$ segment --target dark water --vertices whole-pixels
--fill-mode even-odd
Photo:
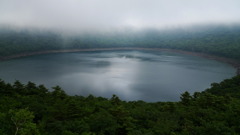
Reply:
[[[180,54],[167,52],[143,51],[106,51],[104,52],[72,53],[65,53],[42,55],[28,57],[12,60],[0,62],[0,78],[8,82],[14,82],[15,80],[19,80],[25,83],[30,80],[38,84],[43,84],[49,88],[53,86],[60,85],[69,95],[81,95],[85,96],[92,94],[95,96],[101,96],[109,98],[114,94],[118,95],[122,100],[129,100],[160,101],[178,101],[181,93],[185,91],[193,92],[197,91],[201,91],[209,87],[212,82],[219,82],[224,79],[229,78],[235,75],[235,69],[227,64],[199,57]]]

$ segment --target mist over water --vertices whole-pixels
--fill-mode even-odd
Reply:
[[[0,34],[2,37],[1,44],[3,56],[19,54],[34,51],[62,49],[90,48],[113,47],[141,47],[143,46],[152,47],[169,48],[174,44],[174,48],[184,49],[180,45],[185,45],[186,41],[191,41],[188,45],[196,45],[202,53],[201,47],[205,45],[206,42],[212,43],[212,48],[221,43],[228,45],[229,41],[225,38],[233,36],[225,33],[233,31],[240,23],[240,0],[185,0],[181,1],[177,0],[123,0],[119,1],[105,0],[42,0],[38,1],[30,0],[0,0]],[[185,91],[193,92],[204,90],[209,87],[211,83],[218,82],[235,75],[235,69],[227,64],[215,61],[197,57],[167,52],[143,51],[104,51],[102,52],[76,53],[68,53],[41,55],[22,58],[0,62],[0,78],[8,82],[13,82],[19,80],[25,83],[29,81],[45,85],[49,88],[59,84],[69,95],[81,95],[86,96],[90,94],[96,96],[111,97],[114,93],[124,100],[165,101],[178,101],[181,93]],[[227,35],[223,38],[218,35],[216,40],[215,36],[209,37],[207,34],[214,35],[220,25],[225,27],[218,29]],[[238,46],[238,35],[234,35],[234,40],[227,38]],[[211,50],[210,53],[228,55],[220,52]],[[232,51],[232,56],[238,56],[238,51]],[[201,37],[201,34],[206,32],[207,37]],[[181,44],[176,45],[179,41],[175,39],[181,39]],[[192,48],[187,48],[187,50],[195,50]],[[7,35],[3,31],[11,33]],[[223,30],[228,27],[227,32]],[[212,29],[215,33],[210,33]],[[184,34],[188,36],[180,36]]]
[[[97,96],[101,96],[109,98],[114,94],[118,95],[121,99],[129,101],[132,100],[142,100],[151,102],[158,101],[178,101],[181,93],[188,91],[192,93],[196,91],[202,91],[209,87],[212,82],[219,82],[224,79],[229,78],[235,75],[235,69],[227,64],[199,57],[180,54],[167,52],[149,51],[103,51],[99,52],[73,53],[65,53],[41,55],[22,58],[0,62],[0,78],[1,78],[8,82],[14,82],[15,80],[19,80],[25,83],[29,81],[32,81],[38,84],[43,84],[50,88],[56,85],[60,85],[69,95],[81,95],[86,96],[90,94]]]

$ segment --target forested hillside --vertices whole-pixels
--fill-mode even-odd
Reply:
[[[0,30],[0,57],[10,56],[18,54],[36,52],[50,50],[70,49],[93,48],[103,48],[126,47],[133,47],[156,48],[167,48],[183,50],[196,52],[200,52],[226,57],[237,59],[240,59],[240,25],[230,26],[221,26],[201,26],[191,27],[179,29],[159,30],[147,29],[137,31],[133,31],[129,30],[119,32],[91,34],[77,34],[69,36],[62,34],[58,34],[55,32],[38,31],[30,30],[19,30],[17,31],[12,29],[2,28]]]
[[[37,86],[33,83],[23,84],[18,81],[11,85],[0,80],[0,135],[7,135],[17,134],[24,135],[38,135],[36,134],[48,135],[109,135],[166,135],[236,135],[240,133],[240,99],[239,95],[240,91],[240,76],[236,76],[231,79],[228,79],[218,84],[216,83],[212,84],[212,87],[202,92],[196,92],[192,95],[187,92],[180,95],[180,102],[163,102],[149,103],[142,101],[134,101],[126,102],[113,95],[111,99],[108,99],[91,95],[87,97],[79,96],[68,96],[58,85],[50,91],[42,85]]]
[[[0,135],[240,135],[240,0],[0,0]]]
[[[114,95],[109,99],[91,95],[84,97],[80,95],[72,96],[67,95],[58,85],[51,90],[49,90],[42,85],[38,86],[34,83],[23,84],[17,80],[13,85],[0,80],[0,135],[7,135],[15,134],[24,135],[128,135],[204,135],[236,135],[240,133],[240,76],[236,76],[219,83],[213,83],[210,88],[202,92],[196,92],[192,94],[186,92],[179,96],[180,102],[163,102],[149,103],[142,101],[123,101]],[[199,52],[236,59],[240,61],[240,26],[200,26],[184,29],[160,30],[155,30],[147,29],[139,31],[128,31],[103,34],[84,34],[67,36],[63,34],[58,34],[54,32],[22,30],[16,30],[5,28],[0,28],[0,58],[21,54],[53,50],[76,49],[127,47],[160,48],[166,48],[183,50],[195,52]]]

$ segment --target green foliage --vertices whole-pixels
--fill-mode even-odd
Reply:
[[[40,134],[47,135],[147,135],[189,135],[216,134],[223,135],[238,134],[240,131],[240,98],[237,96],[240,90],[239,76],[236,76],[231,79],[227,79],[220,83],[213,83],[212,87],[202,92],[198,92],[191,94],[186,92],[181,95],[179,102],[165,102],[147,103],[143,101],[133,101],[127,102],[120,99],[115,95],[108,99],[91,95],[86,97],[78,96],[68,96],[59,86],[53,87],[53,91],[49,91],[42,85],[38,86],[31,82],[24,84],[18,81],[12,84],[5,83],[4,81],[0,81],[0,134],[5,135],[11,134],[26,135],[36,135]]]
[[[236,76],[231,79],[227,79],[218,84],[219,83],[212,83],[212,87],[206,90],[207,92],[217,95],[225,96],[229,96],[233,97],[240,98],[240,76]]]
[[[167,102],[147,103],[143,101],[133,101],[127,102],[120,99],[115,95],[108,99],[91,95],[87,97],[77,96],[69,96],[58,86],[54,87],[51,92],[43,85],[37,86],[34,82],[29,82],[23,85],[19,80],[12,84],[6,83],[0,79],[0,135],[16,134],[23,135],[36,135],[40,134],[47,135],[145,135],[199,135],[206,134],[213,135],[217,134],[221,135],[240,134],[240,76],[236,76],[219,83],[213,83],[210,88],[202,92],[196,92],[191,95],[188,91],[182,94],[179,102]],[[161,48],[169,48],[189,51],[206,53],[240,60],[240,26],[227,27],[221,26],[204,26],[204,27],[164,31],[148,30],[144,30],[137,33],[133,31],[120,33],[114,33],[107,35],[80,35],[65,37],[55,33],[30,31],[25,30],[15,31],[8,29],[0,29],[0,60],[9,56],[30,53],[45,51],[65,49],[130,47]]]
[[[186,92],[183,93],[180,98],[182,103],[185,105],[189,105],[190,101],[191,103],[192,96],[191,98],[190,93],[186,91]]]
[[[12,121],[14,126],[15,132],[14,134],[16,135],[20,134],[18,135],[30,135],[35,134],[33,135],[38,135],[39,133],[36,127],[36,124],[32,122],[32,121],[34,117],[33,113],[27,110],[28,109],[24,109],[14,110],[10,109],[9,112],[10,118],[11,116],[11,121]]]

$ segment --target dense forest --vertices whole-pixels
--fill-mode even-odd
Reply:
[[[123,101],[114,95],[109,99],[101,97],[95,97],[92,95],[85,97],[79,95],[73,96],[67,95],[58,85],[51,90],[46,89],[43,85],[36,86],[33,82],[29,82],[25,85],[18,81],[12,84],[6,83],[0,80],[0,135],[7,135],[15,134],[24,135],[100,135],[174,135],[236,135],[240,133],[240,76],[236,76],[231,79],[224,80],[220,83],[213,83],[210,88],[202,92],[196,92],[192,94],[186,92],[180,95],[180,102],[163,102],[149,103],[142,101]]]
[[[143,101],[124,101],[113,95],[111,99],[90,95],[86,97],[79,95],[69,96],[58,85],[49,90],[43,85],[38,86],[32,82],[25,84],[18,81],[12,84],[0,80],[0,134],[3,135],[105,135],[201,135],[205,134],[212,135],[236,135],[240,133],[240,76],[236,76],[230,79],[227,79],[219,83],[212,83],[211,88],[204,90],[206,91],[192,93],[186,92],[179,95],[179,102],[160,102],[150,103]],[[233,26],[206,26],[190,27],[186,29],[157,30],[149,29],[138,31],[127,31],[108,33],[89,34],[69,35],[46,31],[24,30],[17,30],[9,28],[0,28],[0,59],[6,57],[20,54],[52,50],[73,49],[128,47],[159,48],[166,48],[205,53],[240,60],[240,25]]]
[[[166,48],[190,51],[195,52],[200,52],[220,56],[227,57],[240,60],[240,26],[238,25],[229,26],[219,25],[213,26],[207,25],[205,26],[195,26],[184,28],[160,30],[148,29],[138,30],[140,31],[129,30],[114,32],[105,32],[82,34],[66,34],[48,31],[33,30],[29,30],[25,29],[17,30],[9,28],[0,27],[0,58],[23,53],[36,52],[50,50],[75,49],[98,48],[131,47],[158,48]]]

